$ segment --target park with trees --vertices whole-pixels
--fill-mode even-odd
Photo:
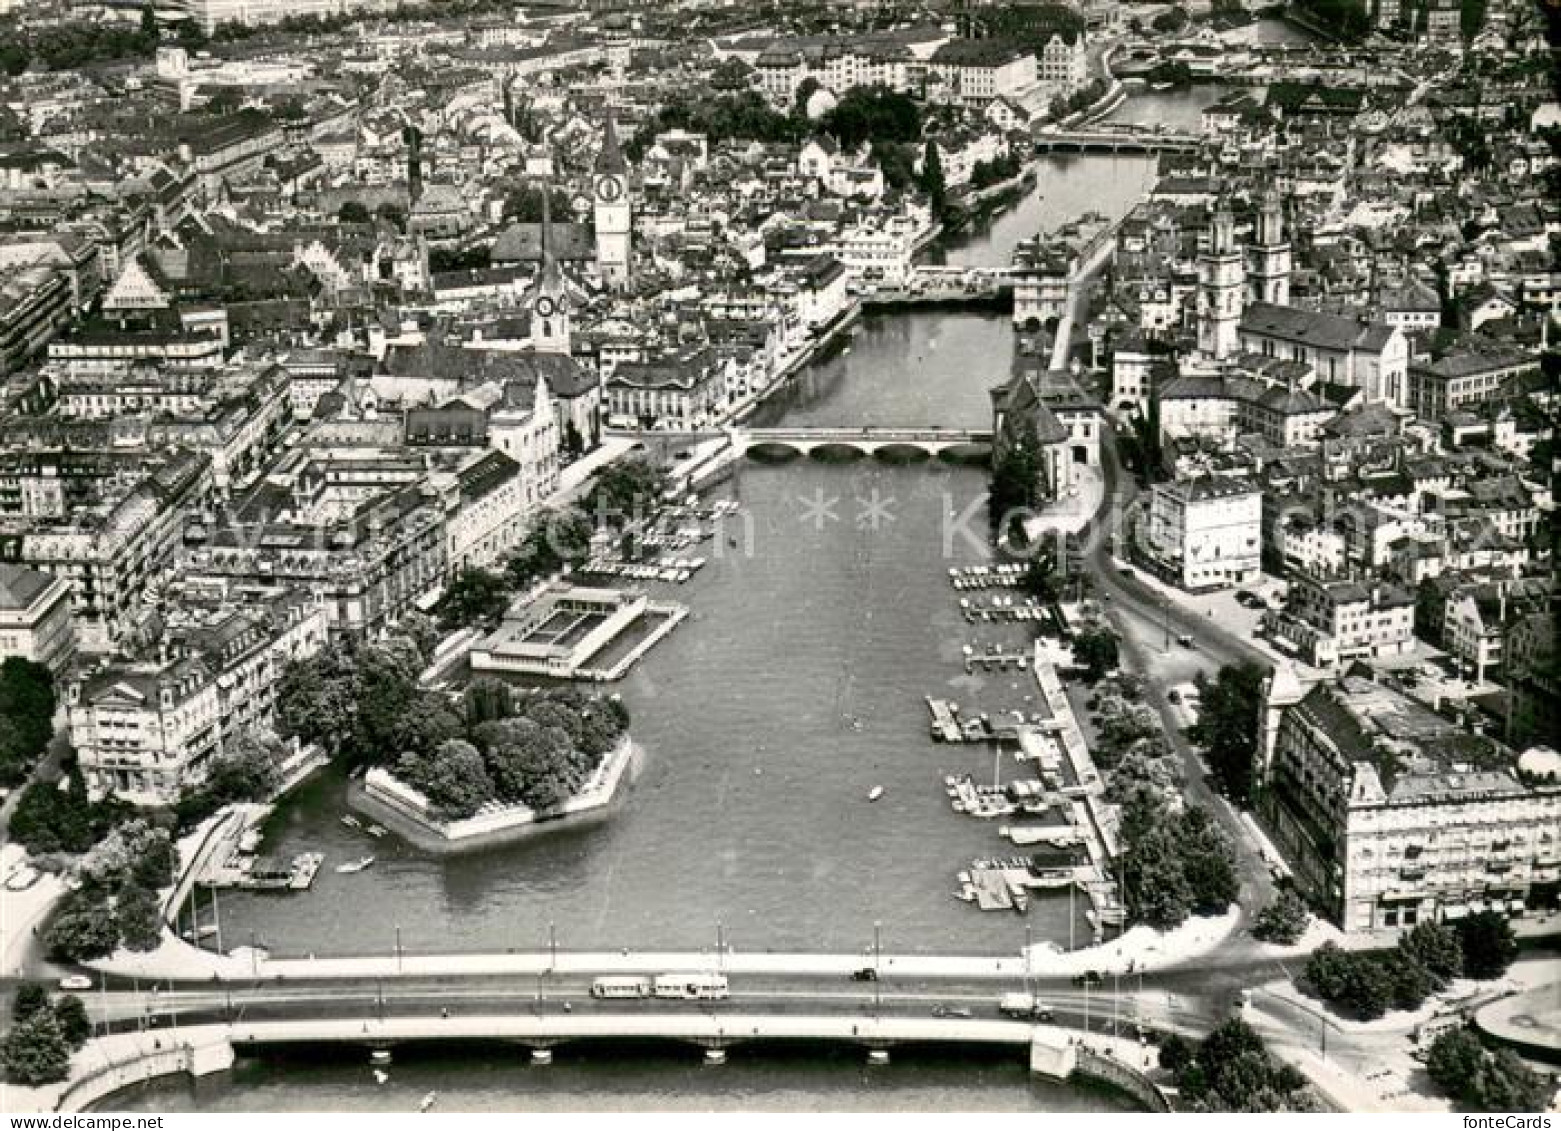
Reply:
[[[1173,929],[1193,916],[1217,916],[1225,913],[1239,892],[1233,844],[1206,809],[1189,804],[1174,812],[1164,793],[1143,785],[1132,788],[1122,803],[1119,836],[1120,852],[1114,867],[1130,923],[1146,925],[1161,930]]]
[[[1195,1043],[1174,1033],[1161,1044],[1159,1066],[1173,1076],[1179,1092],[1178,1109],[1201,1112],[1314,1112],[1320,1109],[1302,1074],[1292,1066],[1275,1061],[1259,1035],[1241,1018],[1229,1018],[1200,1041]]]
[[[1344,1014],[1362,1020],[1374,1020],[1393,1010],[1413,1011],[1457,977],[1488,981],[1503,975],[1516,957],[1517,945],[1510,923],[1496,911],[1482,911],[1450,923],[1420,923],[1404,933],[1394,949],[1373,951],[1346,950],[1331,942],[1314,951],[1297,981],[1301,988]]]
[[[1439,1034],[1427,1052],[1426,1069],[1433,1082],[1464,1110],[1487,1112],[1541,1111],[1547,1106],[1553,1085],[1509,1049],[1488,1049],[1472,1029],[1462,1028]]]
[[[599,697],[571,688],[524,692],[492,678],[476,680],[467,690],[459,717],[451,710],[443,736],[406,751],[394,765],[395,777],[421,792],[440,816],[450,821],[470,817],[489,802],[524,806],[538,812],[551,810],[575,795],[627,731],[629,713],[618,698]]]
[[[9,656],[0,665],[0,787],[14,787],[27,779],[47,751],[53,732],[53,718],[57,703],[52,676],[47,667],[19,656]]]

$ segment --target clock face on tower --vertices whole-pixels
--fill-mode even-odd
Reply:
[[[610,174],[600,176],[596,179],[595,186],[597,195],[602,201],[615,202],[621,198],[625,189],[620,178]]]
[[[547,295],[539,298],[536,304],[536,309],[538,314],[545,318],[553,315],[555,311],[555,305],[553,299]]]

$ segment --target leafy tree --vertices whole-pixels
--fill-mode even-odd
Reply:
[[[282,765],[285,753],[280,742],[275,736],[246,729],[235,736],[212,761],[203,790],[218,806],[235,802],[257,802],[269,800],[282,784]]]
[[[1225,791],[1232,799],[1242,804],[1250,802],[1255,777],[1259,715],[1263,697],[1264,670],[1252,664],[1223,665],[1212,684],[1199,674],[1196,681],[1201,695],[1198,721],[1190,730],[1190,737],[1205,748],[1210,769]]]
[[[728,57],[711,69],[707,81],[712,89],[724,92],[734,92],[746,90],[751,86],[752,69],[740,59],[735,57]]]
[[[441,814],[454,819],[469,817],[496,795],[482,756],[471,743],[457,739],[443,743],[430,755],[406,754],[397,766],[397,775],[420,791]]]
[[[13,1027],[0,1046],[0,1059],[4,1062],[7,1078],[14,1084],[35,1087],[64,1080],[68,1075],[71,1051],[70,1045],[52,1011],[42,1010]]]
[[[1298,941],[1304,932],[1310,919],[1310,913],[1305,903],[1293,889],[1287,888],[1279,893],[1276,899],[1258,915],[1253,927],[1253,935],[1261,940],[1282,945],[1292,945]]]
[[[485,722],[513,717],[517,711],[515,690],[513,686],[495,677],[484,676],[473,680],[468,686],[464,694],[464,710],[466,723],[470,727],[475,727]]]
[[[1185,1102],[1191,1110],[1241,1112],[1315,1111],[1315,1103],[1302,1076],[1289,1066],[1275,1063],[1258,1034],[1240,1017],[1228,1019],[1210,1033],[1191,1054],[1179,1049],[1169,1058],[1177,1067],[1167,1069],[1173,1071]]]
[[[1083,678],[1088,682],[1094,683],[1119,665],[1119,639],[1111,629],[1102,627],[1082,630],[1073,640],[1073,653],[1075,660],[1083,670]]]
[[[447,629],[478,627],[490,630],[498,625],[511,599],[511,593],[503,575],[475,567],[467,567],[461,571],[448,587],[437,608],[442,626]]]
[[[1385,1014],[1393,998],[1393,980],[1383,962],[1375,955],[1345,951],[1332,942],[1323,944],[1309,959],[1303,975],[1304,982],[1321,997],[1362,1020],[1372,1020]]]
[[[160,904],[154,892],[133,882],[121,888],[115,902],[115,912],[119,927],[121,944],[130,950],[143,952],[155,950],[161,944],[163,926]]]
[[[165,829],[154,826],[144,818],[136,817],[115,828],[84,857],[80,865],[81,876],[91,883],[106,887],[116,887],[138,873],[154,876],[157,882],[150,886],[163,886],[171,882],[173,851],[170,835]]]
[[[83,1001],[75,995],[64,995],[54,1005],[54,1015],[67,1042],[72,1049],[80,1049],[92,1035],[92,1024]]]
[[[1517,944],[1510,924],[1505,917],[1494,911],[1485,910],[1458,920],[1458,934],[1462,949],[1464,976],[1479,980],[1487,980],[1501,977],[1516,958]]]
[[[422,612],[414,610],[403,615],[397,627],[399,632],[414,644],[417,650],[421,664],[425,666],[432,660],[442,637],[439,627],[433,618]]]
[[[464,721],[444,696],[435,692],[418,691],[403,716],[395,738],[395,748],[401,752],[430,753],[447,741],[462,737],[466,729]]]
[[[372,222],[372,215],[367,207],[359,201],[348,200],[341,205],[337,217],[338,221],[344,224],[367,224]]]
[[[668,482],[666,470],[660,465],[647,457],[633,457],[610,465],[600,473],[586,504],[586,511],[599,525],[620,528],[627,522],[644,517],[661,505]],[[555,531],[553,537],[556,542],[560,532]]]
[[[1022,583],[1023,591],[1028,595],[1044,602],[1054,602],[1060,598],[1063,579],[1056,569],[1055,564],[1050,555],[1038,554],[1031,557],[1028,561]]]
[[[1434,988],[1442,988],[1461,973],[1463,966],[1463,949],[1458,933],[1446,924],[1420,923],[1404,934],[1399,941],[1398,949],[1422,967],[1430,977]]]
[[[908,95],[880,85],[855,87],[843,94],[837,103],[821,120],[822,127],[843,149],[854,152],[869,141],[917,142],[922,136],[921,110],[916,101]]]
[[[279,683],[276,712],[280,731],[283,735],[318,744],[331,753],[338,752],[351,733],[356,711],[359,677],[353,664],[351,649],[328,649],[306,659],[289,664]]]
[[[12,837],[35,855],[54,852],[79,853],[86,851],[111,828],[130,807],[115,798],[92,802],[87,797],[84,783],[76,772],[62,781],[66,788],[61,789],[59,783],[34,781],[23,792],[12,815],[10,830]]]
[[[50,956],[57,960],[69,962],[83,961],[106,956],[113,952],[119,941],[119,926],[114,912],[105,907],[106,894],[100,889],[83,888],[68,899],[45,933],[45,943]]]
[[[24,981],[17,986],[12,1006],[12,1022],[20,1024],[36,1013],[49,1008],[49,992],[40,982]]]
[[[19,656],[10,656],[0,663],[0,720],[6,724],[0,735],[0,784],[14,784],[24,779],[45,751],[53,733],[53,718],[57,704],[52,675],[47,667]]]
[[[919,183],[920,187],[928,196],[931,210],[934,217],[943,217],[947,210],[947,185],[940,151],[936,141],[928,139],[925,146]]]
[[[1543,1077],[1531,1069],[1508,1048],[1493,1052],[1484,1047],[1474,1032],[1468,1029],[1459,1029],[1440,1034],[1429,1049],[1426,1062],[1427,1072],[1438,1087],[1464,1106],[1473,1110],[1494,1112],[1543,1110],[1549,1098],[1549,1086]]]
[[[993,462],[989,490],[988,511],[994,530],[998,529],[1005,515],[1016,509],[1033,509],[1039,500],[1042,470],[1039,439],[1032,421],[1024,420],[1015,426],[1007,442],[1000,445]]]
[[[1175,1076],[1193,1061],[1197,1050],[1195,1044],[1178,1034],[1172,1033],[1162,1041],[1159,1049],[1158,1062],[1161,1068]]]

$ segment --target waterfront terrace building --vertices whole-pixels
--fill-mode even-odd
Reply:
[[[70,583],[76,636],[83,650],[107,651],[124,630],[149,584],[160,578],[173,557],[186,513],[203,505],[212,492],[211,459],[206,454],[177,450],[170,454],[138,461],[143,470],[92,484],[70,509],[49,517],[0,518],[0,561],[15,562],[59,577]]]
[[[1274,729],[1272,746],[1260,764],[1260,811],[1303,891],[1334,923],[1348,931],[1365,931],[1455,919],[1486,909],[1514,915],[1555,904],[1561,869],[1561,786],[1526,787],[1515,774],[1516,753],[1489,737],[1469,733],[1401,693],[1359,676],[1320,683],[1285,704],[1271,692],[1266,712]]]
[[[89,791],[94,797],[115,796],[137,805],[169,805],[204,779],[212,760],[245,731],[271,728],[279,682],[287,663],[316,654],[327,642],[327,620],[324,606],[298,588],[267,588],[232,594],[237,600],[197,601],[187,589],[167,612],[171,622],[158,643],[158,659],[111,662],[79,674],[66,685],[64,695],[70,738]]]
[[[0,660],[15,656],[41,664],[58,675],[64,671],[76,651],[71,615],[70,585],[62,579],[21,566],[0,562]]]
[[[1290,577],[1285,610],[1265,614],[1265,626],[1281,651],[1297,655],[1313,667],[1337,672],[1348,660],[1399,655],[1414,648],[1414,595],[1393,585],[1349,580],[1327,580],[1300,571]]]
[[[1409,397],[1408,378],[1409,346],[1401,328],[1384,323],[1373,323],[1346,316],[1260,302],[1246,303],[1237,330],[1243,351],[1310,364],[1320,382],[1361,392],[1365,404],[1381,403],[1396,408],[1406,407]]]

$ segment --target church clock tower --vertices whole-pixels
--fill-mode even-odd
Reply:
[[[542,265],[530,298],[531,338],[534,350],[541,353],[570,354],[572,345],[570,296],[552,249],[552,236],[548,186],[543,186]]]
[[[594,214],[597,272],[604,284],[613,289],[620,289],[628,285],[630,278],[632,216],[629,200],[628,167],[619,143],[614,120],[610,115],[606,122],[604,142],[593,174]]]

